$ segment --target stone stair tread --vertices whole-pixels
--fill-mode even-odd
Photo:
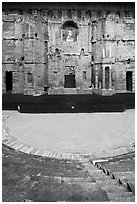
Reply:
[[[103,171],[104,170],[97,170],[99,169],[95,166],[86,164],[86,170],[89,169],[88,171],[90,175],[91,175],[95,178],[96,182],[103,191],[106,192],[108,197],[110,201],[125,202],[132,202],[136,199],[134,199],[134,195],[131,191],[130,193],[127,188],[126,188],[122,185],[120,185],[117,179],[111,179],[110,176],[106,175]],[[92,167],[92,171],[91,169]]]
[[[107,163],[109,164],[99,164],[102,166],[108,168],[113,168],[111,169],[116,168],[121,168],[126,166],[127,168],[131,166],[135,166],[135,161],[132,160],[132,162],[127,162],[125,161],[124,163],[120,163],[114,164],[116,163],[111,164]]]
[[[117,181],[114,179],[113,180],[108,178],[109,179],[102,179],[100,180],[99,178],[98,182],[103,184],[106,185],[111,185],[111,184],[115,185],[119,185]]]
[[[126,183],[130,183],[131,182],[135,183],[135,178],[127,177],[123,178],[125,177],[121,177],[119,178],[121,182]]]
[[[123,171],[121,172],[126,171],[130,171],[130,169],[133,170],[131,169],[135,169],[135,165],[131,164],[129,165],[123,164],[125,165],[117,166],[108,166],[106,165],[101,167],[107,170],[114,171]]]
[[[111,160],[100,162],[96,162],[96,164],[103,166],[111,166],[109,167],[113,166],[117,166],[126,165],[124,164],[128,165],[132,164],[133,166],[134,162],[134,158],[130,158],[132,159],[127,159],[116,161],[111,161]]]
[[[113,173],[116,179],[119,179],[124,182],[130,181],[128,182],[132,181],[135,181],[135,174],[134,176],[133,172],[115,172]]]
[[[135,198],[133,197],[116,197],[116,195],[114,199],[113,197],[113,200],[110,201],[117,202],[135,202]]]
[[[94,184],[98,185],[97,184],[94,178],[90,177],[83,178],[79,177],[69,178],[71,177],[62,177],[62,181],[67,182],[74,183],[78,182],[79,183],[86,183],[87,185],[91,184],[95,185]]]
[[[124,165],[125,166],[119,166],[121,167],[117,166],[113,167],[107,166],[101,166],[101,168],[106,170],[110,172],[124,172],[133,171],[135,168],[136,167],[132,165],[128,166]]]
[[[110,178],[111,177],[109,177],[105,174],[102,172],[104,175],[100,174],[102,175],[97,174],[95,175],[94,173],[94,177],[96,178],[96,180],[104,181],[104,183],[107,179],[109,182]],[[113,181],[113,180],[112,179],[112,181]]]
[[[110,193],[117,193],[122,192],[123,193],[127,192],[123,186],[119,187],[121,186],[118,186],[114,185],[116,186],[112,185],[101,185],[100,184],[101,188]]]
[[[118,161],[113,161],[111,160],[103,162],[99,162],[100,164],[105,165],[111,165],[109,166],[114,165],[119,165],[127,163],[126,164],[134,163],[134,159],[133,161],[134,158],[128,158],[126,159],[122,159]]]
[[[111,193],[107,193],[107,195],[110,201],[117,202],[134,202],[135,200],[135,196],[134,198],[133,194],[128,192],[129,193],[121,194],[122,193],[117,194]]]
[[[123,168],[117,169],[119,168],[113,169],[107,168],[103,168],[106,173],[108,172],[109,174],[113,174],[122,173],[120,174],[127,172],[125,173],[129,172],[133,172],[131,173],[134,174],[134,169],[125,168],[121,169]]]
[[[107,195],[112,198],[119,197],[134,197],[133,193],[131,192],[121,192],[115,193],[117,194],[107,192]]]
[[[134,158],[135,158],[135,151],[131,152],[127,153],[129,154],[123,155],[118,155],[109,161],[112,162],[121,162],[126,160],[130,160]]]

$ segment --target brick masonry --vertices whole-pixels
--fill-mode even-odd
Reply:
[[[20,93],[27,95],[44,94],[49,89],[49,94],[55,94],[66,93],[62,90],[65,86],[65,75],[71,75],[75,76],[75,85],[69,81],[71,88],[77,87],[83,95],[87,93],[85,90],[89,89],[90,95],[94,92],[101,94],[106,92],[100,91],[106,89],[110,90],[110,94],[117,92],[135,91],[135,19],[134,15],[135,9],[134,3],[127,3],[103,4],[99,3],[81,4],[71,3],[67,4],[59,3],[32,4],[24,3],[24,5],[17,3],[3,3],[3,54],[2,58],[3,68],[2,86],[3,92]],[[11,78],[7,78],[8,71],[12,73]],[[8,85],[10,80],[13,85]]]

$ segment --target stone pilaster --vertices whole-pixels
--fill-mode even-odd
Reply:
[[[112,81],[111,68],[111,64],[109,67],[109,90],[113,89],[112,88]]]
[[[102,78],[103,82],[102,85],[104,86],[101,88],[105,89],[105,66],[103,65],[102,69],[103,67],[103,80]]]

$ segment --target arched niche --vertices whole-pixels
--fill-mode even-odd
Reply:
[[[70,42],[74,42],[78,41],[78,28],[77,24],[73,21],[67,21],[65,22],[64,22],[61,28],[62,34],[62,41]]]

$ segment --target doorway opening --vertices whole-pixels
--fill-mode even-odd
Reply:
[[[105,89],[109,89],[109,66],[108,66],[106,67],[105,68]]]
[[[64,88],[76,88],[75,75],[73,74],[69,74],[71,75],[65,75],[65,79]]]
[[[132,91],[132,71],[127,71],[126,74],[126,90],[128,91]]]
[[[7,93],[11,93],[13,88],[13,80],[12,71],[6,71],[6,91]]]

